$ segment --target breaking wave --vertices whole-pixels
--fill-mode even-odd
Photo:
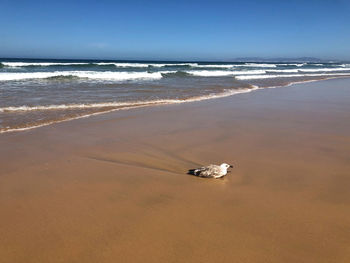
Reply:
[[[0,81],[18,80],[33,79],[64,79],[71,78],[69,79],[78,78],[83,78],[99,80],[108,80],[121,81],[142,79],[147,80],[158,79],[162,78],[162,74],[159,72],[155,72],[151,73],[147,72],[121,72],[105,71],[101,72],[97,71],[56,71],[52,72],[30,72],[18,73],[20,72],[12,73],[0,73]],[[162,73],[167,73],[166,71]]]
[[[276,75],[272,75],[274,74],[268,75],[253,75],[239,76],[234,77],[239,80],[249,80],[260,79],[277,78],[296,77],[320,77],[339,76],[350,76],[350,72],[348,73],[334,73],[316,74],[288,74],[280,75],[282,74]]]
[[[251,67],[259,67],[270,68],[274,68],[278,66],[275,64],[271,64],[255,63],[245,63],[244,66]]]
[[[280,63],[276,65],[281,66],[292,66],[301,67],[305,65],[307,65],[307,63]],[[324,65],[322,64],[317,64],[320,65]]]
[[[198,70],[176,71],[157,71],[153,72],[145,71],[140,72],[130,71],[119,72],[117,71],[64,71],[42,72],[0,72],[0,81],[10,81],[34,79],[59,80],[66,80],[89,79],[97,80],[118,81],[141,80],[156,80],[165,77],[188,77],[192,76],[205,77],[215,77],[232,76],[238,79],[259,79],[266,78],[289,77],[319,76],[338,75],[350,75],[350,68],[322,68],[320,69],[285,69],[245,70]],[[284,74],[268,74],[270,73],[286,73]],[[290,73],[297,73],[295,74],[288,74]]]
[[[183,67],[181,66],[195,67],[199,65],[196,63],[136,63],[138,62],[132,63],[122,62],[118,63],[114,62],[2,62],[3,67],[14,67],[12,68],[21,67],[38,67],[61,66],[90,66],[88,67],[95,66],[113,66],[119,68],[134,68],[163,67]]]
[[[267,69],[266,72],[273,72],[286,73],[290,73],[307,72],[334,72],[345,71],[349,71],[350,73],[350,68],[310,68],[306,69]]]
[[[62,67],[66,66],[75,67],[81,67],[112,66],[118,68],[146,68],[179,67],[204,68],[223,68],[227,69],[239,67],[250,67],[275,68],[281,66],[290,66],[301,67],[306,65],[319,66],[325,65],[318,63],[319,64],[297,63],[252,63],[248,62],[244,63],[240,62],[234,63],[216,63],[194,62],[188,62],[180,63],[172,62],[166,63],[144,62],[114,62],[110,61],[106,62],[92,62],[94,61],[86,62],[9,62],[5,61],[0,63],[0,67],[20,68],[23,67],[53,67],[51,66]],[[346,67],[346,64],[342,64],[341,67]]]
[[[218,71],[208,70],[202,70],[198,71],[194,70],[192,71],[188,71],[186,72],[195,76],[210,77],[231,76],[242,75],[259,74],[263,74],[267,72],[264,70],[256,70],[238,71],[227,71],[221,70],[223,71],[216,70]]]
[[[84,65],[88,65],[91,63],[86,63],[70,62],[72,63],[66,62],[59,63],[57,62],[2,62],[3,65],[7,67],[38,67],[57,66],[69,66]]]

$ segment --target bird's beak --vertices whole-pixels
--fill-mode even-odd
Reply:
[[[228,166],[231,168],[233,168],[233,165]]]

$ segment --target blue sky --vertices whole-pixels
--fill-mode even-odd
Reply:
[[[350,0],[325,0],[227,1],[193,1],[189,0],[159,1],[88,1],[61,0],[53,1],[32,1],[0,0],[0,57],[74,58],[111,59],[207,60],[231,60],[237,57],[298,57],[307,56],[331,59],[350,60]]]

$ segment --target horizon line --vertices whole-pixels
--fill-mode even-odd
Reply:
[[[197,59],[189,60],[191,59],[186,60],[186,59],[181,60],[177,59],[134,59],[136,58],[129,59],[125,59],[97,58],[54,58],[50,57],[44,58],[22,57],[0,57],[0,60],[17,60],[21,59],[30,60],[59,60],[82,61],[102,61],[135,62],[197,62],[202,63],[200,62],[219,63],[226,63],[249,62],[265,62],[269,63],[280,62],[292,62],[290,63],[297,62],[349,62],[349,60],[329,59],[323,59],[312,57],[307,57],[305,56],[303,57],[287,58],[279,57],[266,58],[262,57],[243,57],[235,58],[231,60],[203,60]]]

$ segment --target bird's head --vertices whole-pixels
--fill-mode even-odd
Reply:
[[[233,168],[233,165],[230,165],[226,163],[222,163],[220,166],[222,167],[220,168],[226,168],[224,169]]]

